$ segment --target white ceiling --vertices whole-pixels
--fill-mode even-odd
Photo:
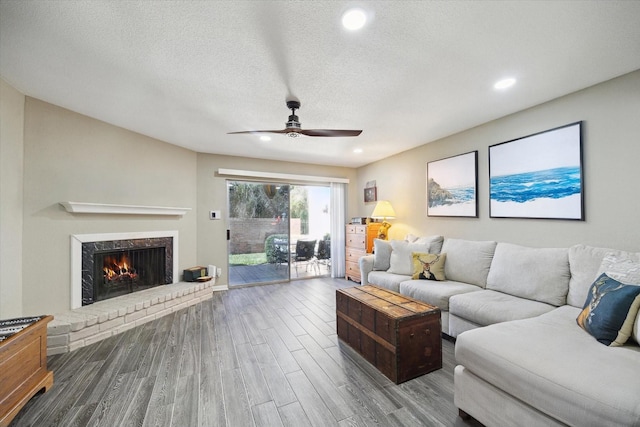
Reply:
[[[130,130],[200,152],[356,167],[438,139],[640,68],[640,1],[246,1],[0,1],[0,76],[25,94]],[[292,138],[275,134],[270,142],[260,141],[256,135],[227,135],[226,132],[257,129],[283,129],[289,113],[284,100],[292,94],[303,103],[298,113],[303,128],[364,129],[358,138]],[[367,26],[357,33],[341,28],[340,15],[350,6],[362,6],[370,16]],[[519,80],[509,91],[494,91],[493,82],[508,75]],[[353,155],[355,147],[365,151]]]

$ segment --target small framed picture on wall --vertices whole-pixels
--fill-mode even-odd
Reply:
[[[364,201],[365,203],[376,202],[377,200],[377,187],[369,187],[364,189]]]

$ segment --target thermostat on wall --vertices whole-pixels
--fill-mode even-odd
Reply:
[[[217,210],[214,210],[209,212],[209,217],[212,221],[213,220],[221,219],[221,211]]]

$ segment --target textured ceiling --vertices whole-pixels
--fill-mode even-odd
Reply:
[[[446,1],[373,1],[0,1],[0,76],[25,94],[160,140],[201,152],[356,167],[435,140],[632,71],[640,68],[640,1]],[[303,128],[364,129],[358,138],[290,138],[277,134],[267,143],[252,135],[227,135],[226,132],[256,129],[282,129],[289,113],[284,100],[292,94],[303,103],[298,113]],[[362,6],[370,16],[367,26],[357,33],[342,29],[339,16],[350,6]],[[495,81],[509,75],[519,80],[511,90],[499,92],[491,88]],[[355,147],[365,151],[353,155]]]

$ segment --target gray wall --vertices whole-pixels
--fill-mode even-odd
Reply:
[[[378,199],[388,199],[398,214],[390,231],[390,238],[402,238],[408,233],[420,235],[441,234],[445,236],[479,240],[497,240],[538,247],[565,247],[578,243],[636,251],[640,251],[640,199],[638,195],[640,148],[640,70],[626,75],[423,146],[402,153],[358,169],[358,191],[362,191],[367,181],[377,180]],[[489,218],[488,195],[488,146],[581,120],[583,120],[584,186],[585,192],[586,222],[575,221]],[[479,159],[479,219],[426,217],[426,163],[478,149]],[[374,206],[359,199],[359,215],[370,215]]]
[[[23,219],[23,144],[24,110],[25,96],[0,79],[0,237],[0,319],[20,316],[22,312],[22,241]]]
[[[197,187],[196,178],[197,156],[194,152],[172,145],[90,118],[27,96],[25,109],[24,158],[23,313],[26,314],[54,313],[69,309],[70,290],[70,234],[175,230],[179,231],[179,269],[196,265],[196,247]],[[58,204],[63,201],[182,207],[193,208],[184,217],[168,216],[70,214]]]

